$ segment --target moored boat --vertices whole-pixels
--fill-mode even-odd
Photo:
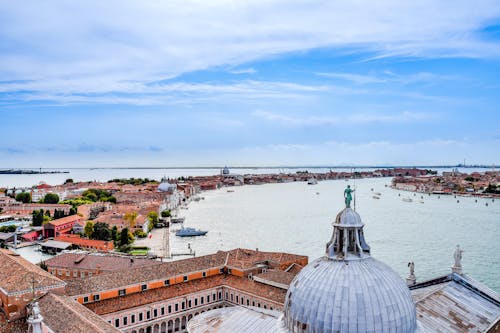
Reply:
[[[203,235],[207,234],[208,231],[204,231],[189,227],[185,227],[187,228],[182,227],[180,230],[176,231],[176,236],[183,237],[203,236]]]

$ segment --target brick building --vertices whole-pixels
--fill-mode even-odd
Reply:
[[[40,296],[49,291],[57,293],[63,293],[66,283],[38,267],[32,264],[17,254],[8,250],[0,249],[0,288],[0,305],[7,320],[14,320],[26,316],[26,306],[32,299]]]
[[[66,292],[80,303],[96,313],[121,331],[130,333],[151,332],[184,332],[188,320],[198,314],[214,308],[238,304],[266,309],[282,309],[286,293],[286,284],[295,275],[299,268],[307,264],[307,257],[284,253],[263,252],[243,249],[237,249],[230,251],[220,251],[215,254],[166,263],[155,266],[137,268],[128,270],[127,274],[116,272],[68,281]],[[258,279],[252,278],[263,273],[269,274]],[[279,272],[274,277],[268,272]]]
[[[91,240],[92,239],[81,238],[80,235],[72,234],[61,234],[54,239],[57,241],[71,243],[74,247],[86,250],[95,251],[110,251],[114,249],[113,241]]]
[[[81,216],[74,214],[76,215],[72,215],[62,218],[53,220],[48,223],[43,225],[43,234],[44,238],[56,237],[71,232],[75,223],[85,224]]]
[[[125,271],[140,267],[160,265],[159,261],[148,259],[142,259],[113,255],[98,255],[87,253],[64,253],[44,261],[48,268],[48,272],[63,280],[67,280],[75,278],[89,277],[100,274],[118,271]]]

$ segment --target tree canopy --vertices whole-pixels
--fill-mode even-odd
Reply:
[[[31,201],[31,193],[29,192],[21,192],[16,195],[15,200],[21,202],[26,203],[30,203]]]
[[[59,201],[59,196],[57,194],[53,193],[48,193],[44,196],[43,201],[43,203],[52,204],[57,204]]]

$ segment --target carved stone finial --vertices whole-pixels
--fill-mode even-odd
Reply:
[[[452,272],[459,274],[462,274],[462,266],[461,262],[462,258],[462,253],[464,252],[460,247],[460,245],[457,245],[453,255],[454,259],[454,264],[452,267]]]
[[[409,274],[406,280],[408,286],[411,286],[416,284],[416,278],[414,270],[415,264],[414,266],[414,262],[409,262],[408,264],[409,270]]]
[[[27,322],[31,327],[31,331],[34,333],[42,333],[42,324],[43,318],[40,312],[40,308],[39,307],[38,302],[33,302],[31,305]]]

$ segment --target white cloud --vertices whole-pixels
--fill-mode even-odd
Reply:
[[[301,127],[306,126],[331,126],[345,124],[357,124],[380,123],[401,123],[423,121],[436,118],[440,115],[428,113],[403,111],[399,113],[391,114],[359,113],[348,114],[341,116],[317,116],[313,115],[301,116],[293,116],[261,110],[257,110],[252,113],[253,116],[271,122],[287,126]]]
[[[385,71],[376,75],[368,74],[341,73],[331,72],[324,72],[316,73],[317,76],[348,81],[358,85],[369,84],[379,84],[393,82],[402,84],[425,83],[434,83],[445,80],[456,80],[461,78],[459,76],[443,75],[426,72],[420,72],[402,75],[394,73],[390,71]]]
[[[0,41],[3,45],[0,55],[0,77],[4,80],[46,80],[53,83],[40,89],[45,93],[72,88],[64,85],[69,81],[77,89],[95,90],[102,85],[112,86],[116,91],[127,93],[131,89],[142,89],[145,83],[175,77],[183,73],[226,65],[234,66],[288,52],[305,51],[317,48],[354,48],[375,53],[377,57],[397,56],[426,57],[458,56],[463,57],[500,57],[500,44],[482,39],[477,31],[500,14],[500,3],[494,0],[472,1],[354,1],[287,1],[283,0],[247,2],[221,1],[165,1],[149,2],[115,1],[77,1],[73,2],[45,1],[2,2],[0,6]],[[344,74],[345,79],[362,82],[378,79]]]
[[[235,74],[255,74],[257,71],[253,68],[242,68],[244,69],[239,69],[231,70],[230,73]]]

